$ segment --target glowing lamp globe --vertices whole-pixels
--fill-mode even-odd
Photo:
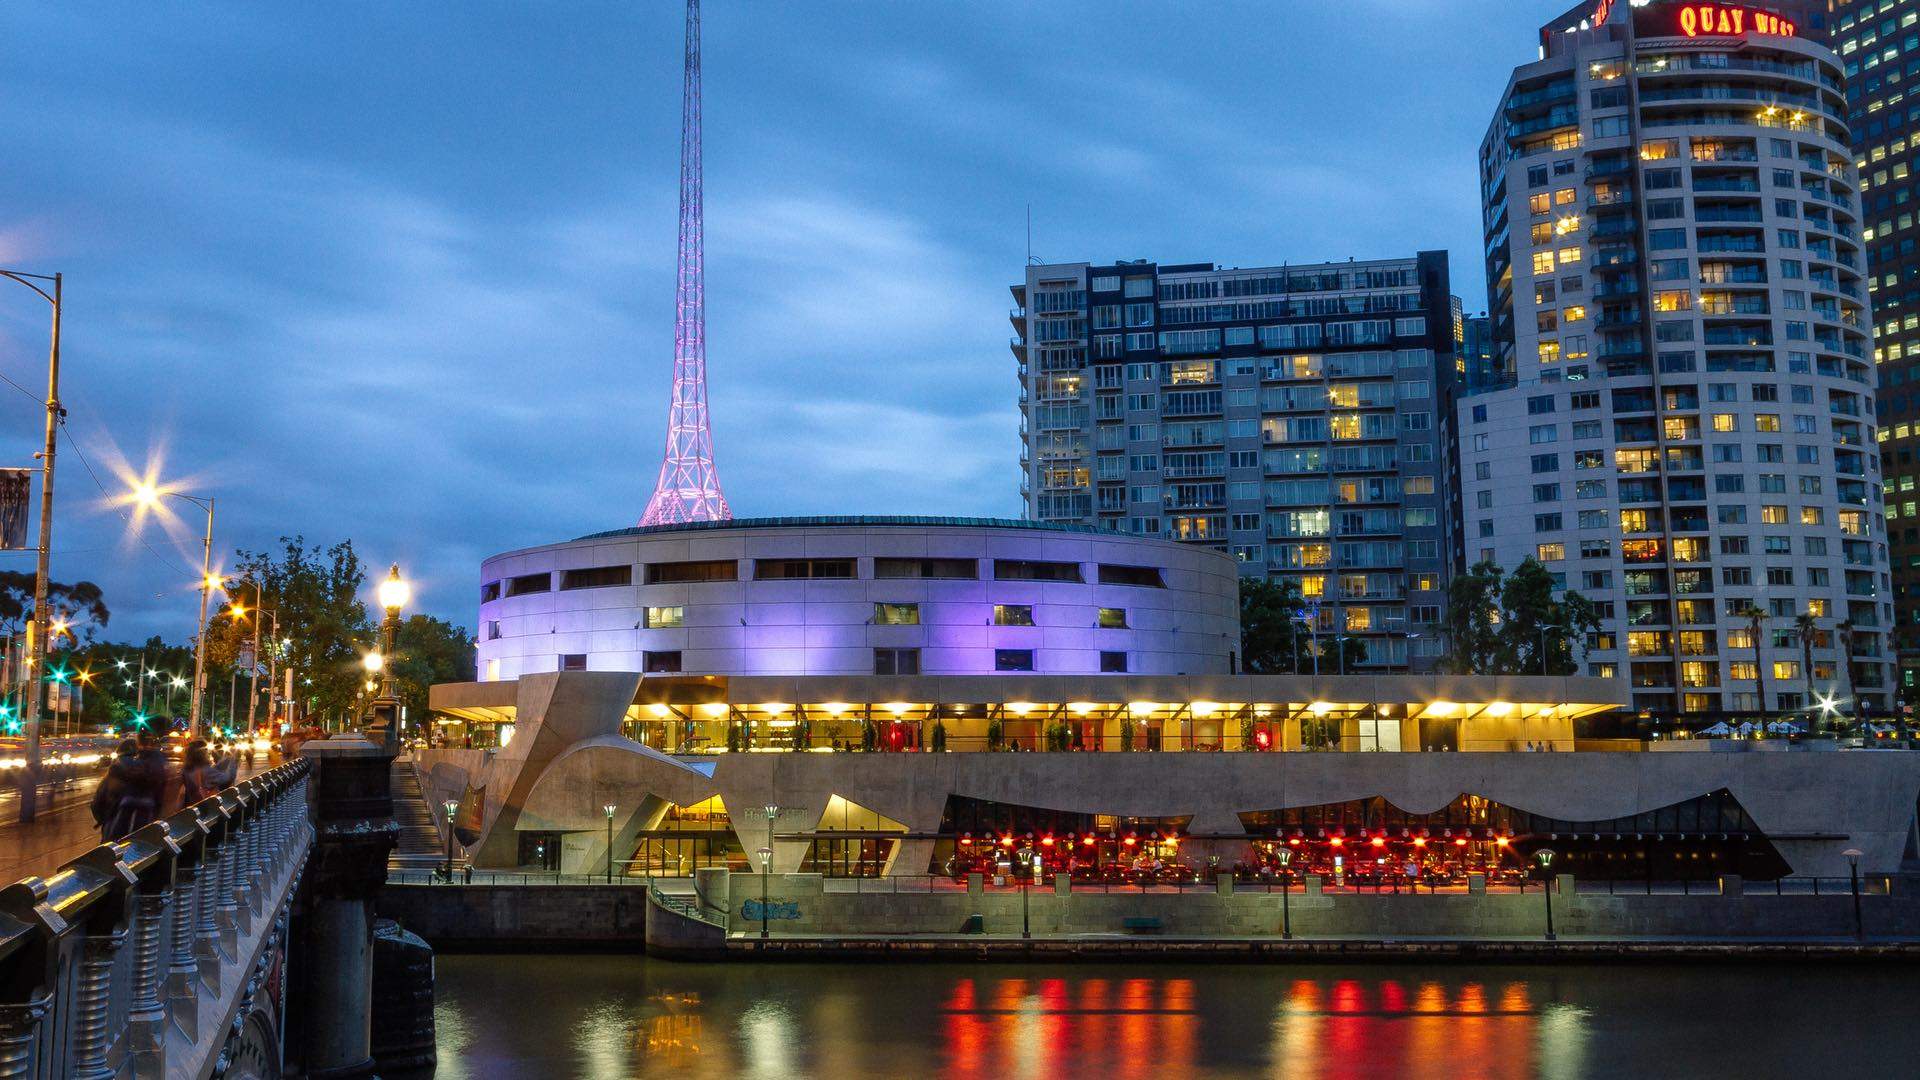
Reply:
[[[396,613],[405,606],[410,598],[410,585],[400,577],[397,564],[392,564],[388,577],[380,583],[377,590],[378,600],[381,607],[391,613]]]

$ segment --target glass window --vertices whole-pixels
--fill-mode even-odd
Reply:
[[[920,621],[920,609],[918,603],[899,603],[877,602],[874,605],[873,624],[878,625],[918,625]]]
[[[1033,611],[1031,605],[1013,605],[999,604],[994,606],[994,624],[1001,626],[1033,626]]]

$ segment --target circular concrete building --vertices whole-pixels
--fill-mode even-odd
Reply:
[[[1184,674],[1228,674],[1239,666],[1238,575],[1232,558],[1218,551],[1091,528],[1003,520],[896,517],[761,518],[618,530],[499,555],[484,561],[478,626],[480,679],[487,682],[560,669],[732,675],[974,675],[998,672]]]

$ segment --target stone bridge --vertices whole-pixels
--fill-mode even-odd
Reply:
[[[160,1078],[275,1077],[294,1072],[343,1076],[370,1074],[371,897],[381,884],[394,830],[386,778],[392,755],[358,739],[309,743],[300,757],[86,854],[45,877],[31,877],[0,890],[0,1078]]]

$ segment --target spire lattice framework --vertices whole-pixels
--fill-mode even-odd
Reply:
[[[705,356],[702,177],[700,21],[699,0],[687,0],[678,234],[674,374],[665,453],[657,484],[639,524],[646,526],[731,519],[732,515],[717,478],[709,417]]]

